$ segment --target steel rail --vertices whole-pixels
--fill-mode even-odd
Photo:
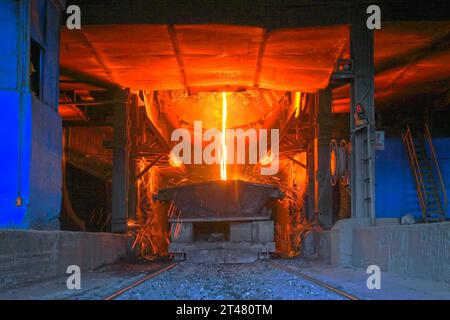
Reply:
[[[305,279],[306,280],[324,288],[346,298],[350,300],[361,300],[355,296],[345,292],[332,286],[328,284],[303,273],[303,272],[296,270],[293,269],[289,267],[276,262],[270,261],[269,260],[269,264],[275,268],[295,275]]]
[[[110,295],[103,299],[104,300],[113,300],[128,291],[151,279],[157,276],[162,273],[167,271],[173,268],[178,264],[176,263],[172,263],[168,265],[151,273],[140,279],[134,282],[126,287],[119,290]]]
[[[316,279],[297,270],[295,270],[286,266],[276,262],[270,261],[269,263],[272,267],[295,275],[326,289],[343,297],[350,300],[360,300],[356,296],[352,295],[334,287],[326,283]],[[167,271],[175,267],[178,263],[172,263],[164,267],[155,271],[125,287],[117,291],[102,300],[113,300],[118,297],[130,290],[151,279],[157,276],[162,273]]]
[[[418,159],[417,154],[415,150],[414,143],[411,131],[409,126],[407,126],[407,130],[403,135],[403,141],[407,148],[408,154],[410,161],[411,171],[412,169],[416,182],[416,186],[419,202],[421,209],[423,218],[426,219],[427,217],[427,209],[428,211],[427,204],[428,203],[427,196],[425,186],[420,168],[420,165]]]
[[[431,155],[439,180],[442,192],[444,199],[444,203],[447,204],[448,200],[445,185],[437,158],[436,153],[434,146],[429,128],[427,124],[425,124],[425,136],[426,140],[428,143]]]

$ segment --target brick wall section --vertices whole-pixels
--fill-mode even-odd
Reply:
[[[28,283],[66,275],[66,270],[69,265],[79,265],[82,272],[94,269],[106,264],[110,264],[122,259],[131,258],[130,241],[129,236],[106,233],[92,233],[56,231],[0,230],[0,289],[22,285]]]

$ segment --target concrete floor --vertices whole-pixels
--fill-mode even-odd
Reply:
[[[361,299],[376,300],[420,300],[424,299],[433,300],[450,300],[450,284],[446,283],[409,277],[390,272],[381,272],[381,290],[369,290],[366,285],[368,275],[365,269],[357,268],[332,267],[318,260],[312,259],[292,259],[282,261],[291,267],[295,267],[304,273],[344,291],[356,296]]]
[[[266,262],[260,261],[256,263],[236,265],[197,265],[189,263],[183,263],[131,290],[120,298],[129,299],[341,299],[341,297],[293,275],[273,268]],[[368,290],[366,286],[367,275],[363,269],[349,268],[333,268],[315,260],[296,259],[286,260],[277,259],[276,261],[298,269],[314,277],[360,298],[367,299],[450,299],[450,285],[429,281],[404,277],[390,273],[382,273],[382,290]],[[82,290],[67,290],[65,277],[37,283],[23,287],[0,291],[0,299],[101,299],[141,278],[164,265],[168,261],[154,261],[156,262],[125,263],[108,266],[82,274]]]

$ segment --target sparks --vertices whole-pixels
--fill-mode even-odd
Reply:
[[[264,165],[269,165],[273,160],[273,154],[269,151],[265,156],[260,159],[260,164],[266,166]]]
[[[183,165],[183,161],[171,151],[169,154],[169,164],[174,167],[181,167]]]

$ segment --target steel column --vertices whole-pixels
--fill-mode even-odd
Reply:
[[[307,211],[308,215],[308,219],[313,220],[318,214],[318,182],[317,178],[318,162],[317,152],[318,124],[317,120],[318,108],[318,95],[314,93],[314,100],[309,104],[308,121],[310,128],[310,138],[308,144],[307,152],[308,180],[308,199],[307,203],[308,209]]]
[[[351,157],[351,196],[352,200],[351,205],[352,218],[370,218],[372,225],[375,223],[375,180],[374,148],[375,128],[374,105],[374,84],[373,31],[366,28],[366,6],[360,4],[356,10],[350,32],[351,57],[354,71],[354,78],[352,82],[351,105],[351,111],[350,115],[352,152]]]
[[[17,189],[16,206],[19,207],[23,205],[22,174],[23,162],[24,119],[24,115],[30,94],[30,75],[29,77],[30,64],[30,0],[23,0],[18,3],[17,19],[18,19],[17,52],[17,90],[20,96],[18,122],[19,131],[18,132],[18,155],[17,159],[18,163],[18,182]]]
[[[137,191],[137,188],[135,178],[137,170],[137,138],[138,108],[138,97],[135,93],[131,98],[130,109],[129,116],[130,114],[129,124],[130,128],[129,129],[130,135],[129,139],[130,143],[129,172],[129,182],[128,205],[128,216],[131,218],[136,218]]]
[[[112,180],[112,208],[111,231],[115,233],[125,233],[129,208],[128,204],[129,188],[130,181],[129,177],[130,171],[130,125],[129,121],[130,117],[130,106],[128,101],[129,97],[128,92],[117,89],[114,93],[114,100],[122,101],[124,102],[114,104],[114,113],[113,117],[114,133],[113,159]]]
[[[332,130],[334,122],[331,107],[332,102],[331,89],[327,88],[328,89],[321,90],[317,93],[318,115],[317,119],[318,125],[317,149],[318,175],[317,179],[318,185],[318,203],[319,221],[324,225],[332,225],[332,187],[330,181],[330,162],[329,147],[332,136]]]

